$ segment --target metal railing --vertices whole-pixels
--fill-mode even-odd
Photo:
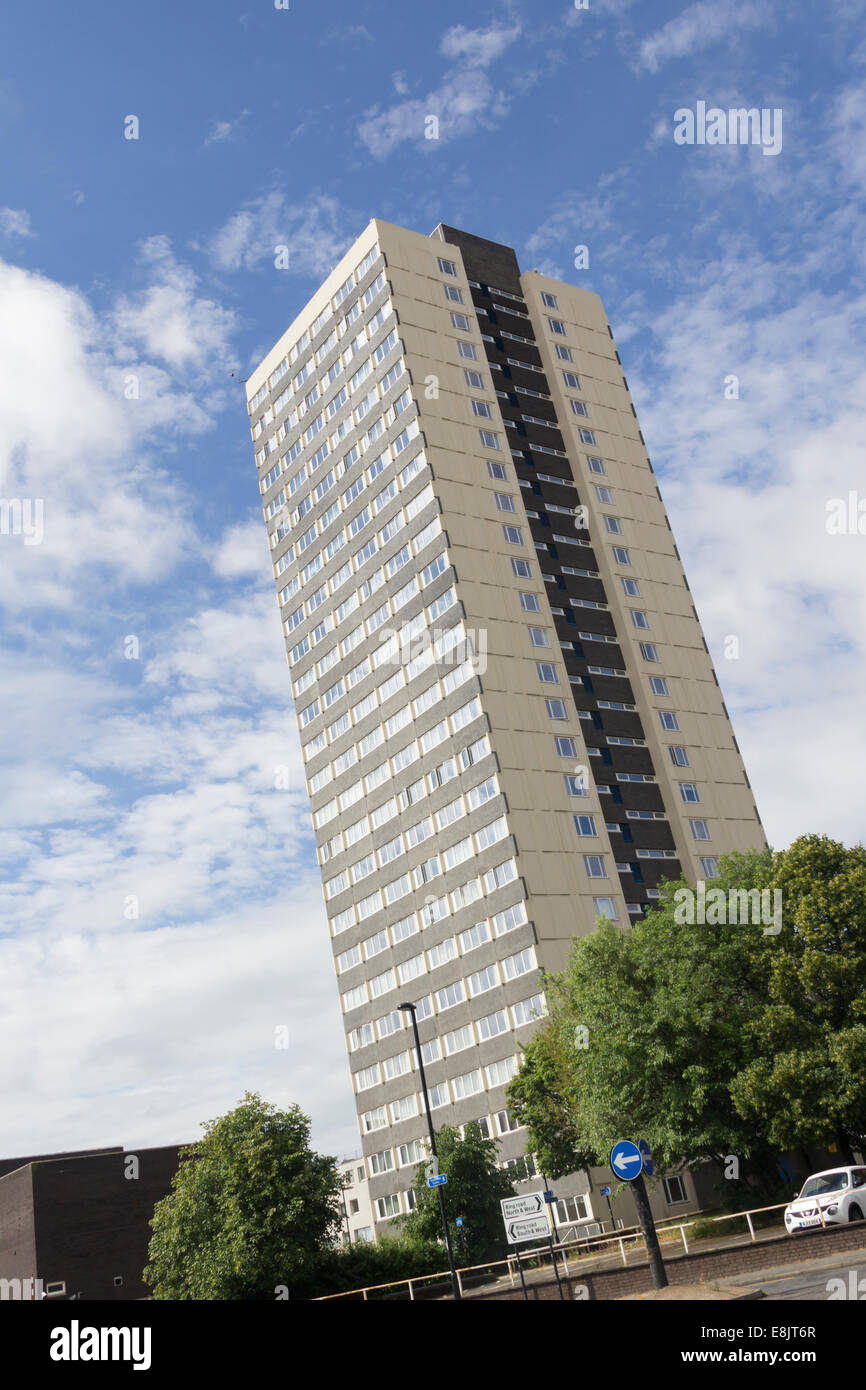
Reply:
[[[520,1261],[535,1261],[537,1269],[550,1265],[551,1258],[560,1255],[566,1275],[570,1275],[568,1252],[577,1265],[618,1248],[623,1264],[628,1266],[628,1252],[645,1248],[643,1234],[637,1225],[598,1236],[583,1236],[578,1232],[572,1239],[520,1250]],[[745,1219],[748,1226],[750,1243],[756,1242],[757,1238],[752,1216],[785,1208],[790,1203],[783,1203],[714,1216],[704,1215],[700,1210],[688,1220],[657,1227],[659,1239],[679,1233],[685,1255],[690,1253],[685,1228],[711,1222],[715,1224]],[[361,1295],[366,1302],[369,1294],[385,1290],[407,1288],[409,1300],[414,1301],[419,1287],[436,1280],[450,1280],[450,1270],[321,1296],[314,1301],[324,1301]],[[458,1268],[456,1272],[461,1295],[464,1291],[463,1276],[482,1270],[491,1272],[502,1266],[513,1288],[518,1259],[516,1254],[497,1261],[486,1261],[477,1265]]]

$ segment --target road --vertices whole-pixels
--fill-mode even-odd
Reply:
[[[831,1301],[831,1295],[849,1300],[853,1295],[851,1271],[856,1273],[857,1298],[866,1302],[866,1250],[844,1252],[801,1263],[752,1272],[717,1281],[725,1288],[761,1288],[767,1301]]]

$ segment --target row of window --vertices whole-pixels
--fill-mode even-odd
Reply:
[[[307,331],[300,337],[287,354],[270,375],[268,380],[249,402],[249,414],[253,413],[303,352],[310,346],[311,341],[348,296],[375,262],[380,253],[378,247],[374,246],[355,269]]]
[[[376,851],[372,851],[343,870],[353,886],[361,882],[371,874],[386,867],[434,835],[443,831],[501,793],[497,777],[492,776],[456,797],[433,815],[427,816],[406,827]],[[442,854],[452,857],[459,850],[456,846]],[[453,863],[448,863],[445,867],[453,867]],[[463,862],[458,858],[453,862]]]
[[[442,531],[441,521],[438,515],[417,533],[409,536],[403,546],[340,605],[332,612],[327,613],[320,624],[291,649],[289,656],[290,665],[294,664],[340,624],[389,579],[393,578],[414,556],[418,556]],[[355,574],[359,572],[379,550],[379,543],[376,536],[372,536],[358,552],[352,555],[331,578],[329,588],[338,590]]]
[[[303,396],[298,396],[313,373],[313,368],[331,353],[347,329],[385,288],[385,277],[381,274],[364,295],[363,300],[356,303],[339,328],[332,332],[313,358],[309,359],[295,379],[274,400],[252,427],[251,433],[255,442],[276,421],[280,422],[275,432],[256,453],[257,465],[261,467],[287,436],[327,397],[327,404],[319,409],[301,438],[287,450],[283,466],[288,467],[298,455],[326,426],[370,373],[398,344],[396,329],[365,358],[360,358],[394,311],[389,300],[385,301],[358,330],[341,354],[336,357],[324,375],[306,387]],[[331,439],[332,445],[349,431],[344,428]],[[351,371],[352,375],[340,388],[337,384],[340,378]]]
[[[427,949],[426,954],[422,952],[397,967],[398,982],[403,984],[460,956],[464,956],[486,943],[528,923],[525,901],[521,901],[479,922],[452,937],[446,938]],[[424,917],[423,910],[419,915],[413,912],[389,928],[383,928],[372,936],[336,957],[337,970],[342,972],[397,946],[400,942],[419,932],[419,919]],[[366,1023],[350,1031],[349,1038],[350,1052],[373,1041],[373,1023]],[[389,1014],[374,1022],[384,1030],[379,1032],[380,1039],[392,1031]]]
[[[379,645],[301,712],[300,722],[303,729],[347,691],[354,690],[381,667],[405,667],[411,680],[438,659],[453,665],[472,652],[472,646],[460,621],[445,630],[431,625],[456,605],[456,590],[451,586],[396,634],[387,629],[381,632]],[[308,758],[339,738],[351,726],[348,710],[325,731],[307,744],[304,755]],[[397,711],[383,726],[386,738],[400,728],[401,711]],[[377,705],[374,697],[356,706],[355,724]],[[379,738],[367,744],[351,762],[357,761],[385,740]],[[399,688],[398,684],[388,691],[387,699]],[[411,642],[422,633],[423,639]]]
[[[358,514],[346,528],[331,540],[327,546],[313,554],[280,594],[281,606],[286,604],[310,579],[327,565],[374,517],[369,505]],[[335,593],[378,551],[379,545],[374,537],[356,551],[350,553],[342,566],[329,580],[330,593]],[[307,529],[285,553],[291,556],[284,565],[285,555],[281,557],[274,569],[277,576],[295,559],[299,559],[318,537],[322,537],[335,518],[333,505],[325,515],[331,517],[326,526],[320,527],[315,523]],[[392,441],[390,453],[396,458],[419,433],[416,419]],[[401,486],[405,487],[414,475],[426,467],[426,460],[420,452],[405,466],[400,475]],[[379,505],[383,506],[396,494],[396,490]],[[381,467],[387,466],[386,457],[381,455]],[[364,481],[362,474],[354,486]],[[286,535],[293,528],[287,524]]]
[[[443,921],[464,907],[471,905],[518,878],[516,860],[507,859],[481,874],[473,877],[436,897],[429,895],[420,909],[411,911],[398,925],[406,936],[411,934],[409,923],[413,917],[422,930],[439,921]],[[333,937],[366,919],[379,908],[374,903],[368,911],[366,900],[352,904],[331,919],[331,930]]]
[[[404,1097],[361,1114],[359,1118],[362,1133],[369,1133],[417,1116],[421,1113],[421,1096],[417,1093],[410,1093]],[[519,1066],[519,1058],[512,1056],[484,1067],[484,1078],[478,1090],[491,1090],[506,1085],[515,1076]],[[450,1082],[443,1081],[428,1088],[429,1104],[432,1111],[467,1097],[452,1093]],[[473,1095],[476,1091],[467,1091],[466,1095]],[[470,1072],[464,1080],[476,1074]]]
[[[453,912],[517,879],[517,867],[513,859],[507,859],[495,867],[437,898],[428,898],[416,917],[423,929],[450,916]],[[343,1012],[347,1013],[379,997],[391,988],[396,988],[396,978],[392,968],[368,980],[364,980],[351,990],[342,991]],[[446,995],[451,986],[435,995],[437,1012],[463,1001],[467,994],[459,992],[446,1000]],[[458,980],[452,990],[462,990]],[[510,979],[523,972],[518,969]],[[519,920],[514,920],[514,926],[520,926]],[[410,911],[409,919],[415,915]],[[503,917],[507,929],[507,918]]]
[[[372,896],[362,899],[358,905],[359,911],[364,907],[367,917],[381,905],[390,906],[420,887],[465,862],[508,836],[510,832],[504,817],[500,816],[448,848],[434,854],[411,870],[377,888]],[[351,886],[350,870],[346,869],[323,884],[326,901],[347,890]],[[373,860],[372,873],[375,868],[374,856],[368,856],[367,860],[361,862],[362,867]]]
[[[473,698],[420,737],[411,741],[387,757],[362,778],[352,784],[314,815],[314,823],[318,829],[335,814],[349,809],[364,793],[369,794],[389,779],[405,769],[483,714],[477,696]],[[338,758],[307,779],[310,794],[314,795],[372,752],[386,743],[385,724],[380,724],[364,739],[347,751],[345,764]],[[442,682],[450,691],[457,688],[474,674],[471,663],[465,662],[443,677]]]
[[[343,830],[339,831],[319,848],[319,860],[322,865],[352,847],[412,806],[417,804],[469,768],[491,754],[490,738],[485,734],[443,761],[415,782],[378,805]],[[471,788],[466,791],[467,796],[472,792]]]
[[[509,1007],[504,1007],[431,1040],[421,1046],[422,1061],[425,1066],[487,1042],[511,1030],[516,1030],[545,1016],[546,1004],[543,994],[536,994]],[[354,1052],[374,1041],[374,1024],[368,1023],[350,1031],[347,1038],[350,1052]],[[380,1039],[396,1032],[405,1026],[403,1013],[398,1010],[376,1021],[377,1035]],[[386,1080],[408,1068],[401,1062],[393,1065],[390,1058],[382,1063],[382,1074]],[[400,1055],[412,1058],[413,1066],[416,1060],[414,1047],[410,1053]],[[389,1031],[380,1031],[383,1026]]]

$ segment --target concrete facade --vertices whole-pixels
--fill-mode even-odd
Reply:
[[[534,273],[521,274],[512,249],[442,225],[429,237],[374,219],[248,380],[248,404],[307,776],[365,1155],[377,1224],[404,1210],[425,1130],[416,1060],[398,1003],[416,1003],[436,1126],[480,1119],[511,1164],[525,1149],[505,1107],[504,1088],[543,1008],[537,969],[562,969],[573,937],[591,930],[599,913],[628,925],[654,901],[662,877],[710,878],[718,854],[766,842],[629,394],[613,335],[598,296]],[[597,1174],[574,1175],[563,1196],[583,1196],[585,1219],[600,1219]]]

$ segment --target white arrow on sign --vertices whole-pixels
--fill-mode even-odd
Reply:
[[[620,1155],[616,1160],[614,1165],[617,1172],[627,1172],[632,1165],[642,1163],[642,1159],[640,1154],[636,1155]]]

